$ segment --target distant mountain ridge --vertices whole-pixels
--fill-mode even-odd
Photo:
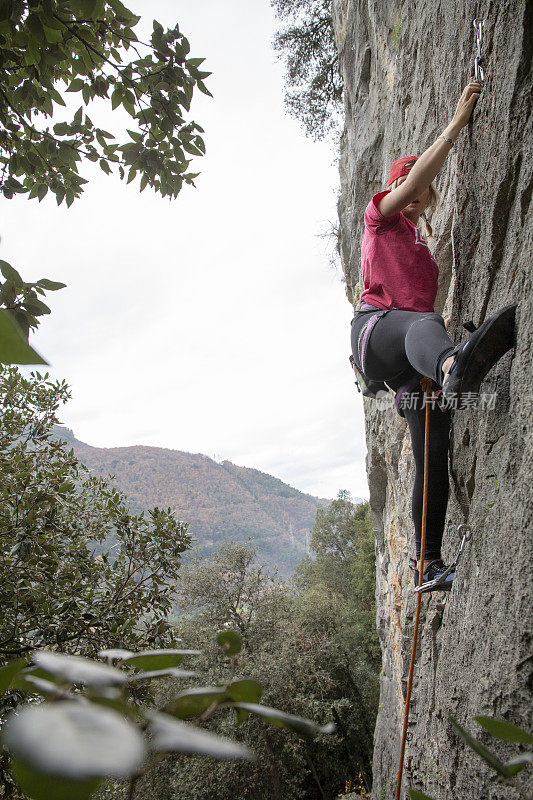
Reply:
[[[65,440],[85,466],[99,475],[114,476],[115,484],[127,494],[132,511],[138,512],[154,507],[171,508],[177,517],[189,523],[189,528],[202,554],[207,555],[227,540],[246,541],[250,538],[260,549],[261,558],[267,565],[276,567],[286,577],[306,554],[309,533],[314,524],[317,510],[328,506],[331,501],[314,497],[297,490],[275,477],[251,468],[238,466],[229,461],[217,462],[205,455],[148,446],[105,448],[94,447],[77,440],[70,429],[57,426],[55,433],[58,438]]]

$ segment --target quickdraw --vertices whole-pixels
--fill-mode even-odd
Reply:
[[[423,593],[432,589],[445,582],[447,576],[454,571],[459,561],[464,549],[465,543],[470,540],[472,533],[471,528],[465,523],[459,525],[457,529],[458,533],[462,535],[461,541],[452,562],[443,573],[440,574],[438,578],[415,587],[415,592],[419,592]]]
[[[475,58],[474,67],[476,81],[484,81],[484,70],[482,60],[482,54],[481,52],[483,36],[483,27],[484,21],[476,18],[473,23],[473,26],[476,33],[477,54]]]

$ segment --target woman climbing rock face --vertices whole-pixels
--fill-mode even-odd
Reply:
[[[430,408],[429,471],[426,546],[423,573],[423,585],[429,584],[427,590],[450,590],[455,572],[445,575],[446,567],[440,557],[449,490],[448,457],[451,409],[461,409],[465,400],[478,392],[481,381],[499,358],[513,346],[515,305],[507,305],[477,328],[466,343],[456,346],[449,337],[442,316],[433,312],[438,283],[438,267],[417,225],[421,216],[431,236],[431,228],[425,218],[425,210],[436,206],[438,195],[432,184],[460,132],[467,124],[482,90],[480,82],[471,82],[462,92],[452,121],[420,157],[408,156],[396,160],[391,167],[387,189],[374,195],[365,211],[361,254],[363,287],[360,305],[351,324],[352,353],[357,368],[370,381],[385,383],[396,394],[396,408],[409,425],[415,465],[412,505],[417,561],[420,557],[423,494],[425,405],[420,383],[421,376],[430,377],[441,399]]]

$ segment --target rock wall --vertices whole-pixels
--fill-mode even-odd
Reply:
[[[487,744],[490,740],[473,720],[474,714],[497,716],[526,727],[531,701],[528,686],[530,671],[532,465],[532,236],[531,213],[533,132],[531,118],[531,67],[532,5],[525,0],[492,2],[361,0],[333,0],[333,15],[345,90],[346,123],[341,145],[340,243],[349,302],[359,275],[363,211],[371,196],[385,186],[392,160],[425,150],[450,121],[464,85],[472,79],[475,50],[474,17],[485,20],[483,46],[486,84],[470,125],[462,131],[436,181],[442,200],[431,221],[436,240],[429,240],[441,273],[437,310],[451,314],[451,335],[458,341],[466,336],[460,322],[471,318],[477,324],[507,302],[518,301],[516,348],[499,362],[482,385],[485,393],[498,392],[495,409],[474,408],[455,414],[452,483],[444,555],[449,557],[457,545],[456,525],[467,521],[474,532],[449,597],[425,596],[422,602],[421,642],[417,659],[402,798],[410,785],[440,800],[515,800],[519,793],[495,779],[494,774],[454,736],[446,717],[449,713]],[[415,602],[407,561],[414,548],[410,503],[413,468],[406,426],[393,409],[378,410],[375,401],[365,400],[368,474],[376,537],[378,628],[383,654],[380,707],[375,736],[373,800],[394,798]],[[517,747],[503,744],[494,748],[504,757],[515,754]]]

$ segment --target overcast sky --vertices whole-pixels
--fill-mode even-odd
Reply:
[[[29,280],[45,277],[65,282],[69,288],[48,296],[53,311],[33,338],[33,344],[51,363],[53,376],[67,378],[74,396],[62,413],[63,422],[83,441],[101,448],[143,444],[201,453],[271,473],[299,489],[323,497],[334,497],[340,488],[367,498],[363,412],[348,364],[350,311],[340,273],[329,265],[330,244],[318,236],[334,224],[339,180],[334,146],[307,140],[298,122],[288,117],[283,108],[283,68],[270,44],[276,24],[268,0],[134,0],[126,4],[150,23],[153,16],[166,26],[178,22],[191,43],[191,57],[205,57],[213,99],[198,95],[191,114],[206,130],[207,157],[196,160],[197,188],[185,187],[173,202],[86,167],[82,174],[91,179],[83,196],[69,210],[48,196],[41,204],[25,199],[2,200],[0,257],[12,263]],[[111,131],[114,117],[94,112],[92,120]]]

